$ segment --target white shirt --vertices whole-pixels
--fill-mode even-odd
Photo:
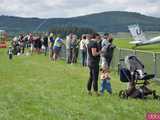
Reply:
[[[66,49],[70,49],[71,40],[70,35],[66,37]]]
[[[15,37],[13,39],[14,42],[18,41],[18,39],[19,38]]]
[[[86,45],[86,40],[84,39],[82,39],[80,43],[80,50],[84,50],[84,47],[88,47]]]

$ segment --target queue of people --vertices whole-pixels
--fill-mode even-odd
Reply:
[[[89,70],[89,78],[87,84],[88,95],[92,95],[92,88],[96,95],[103,95],[105,89],[106,90],[107,90],[109,94],[112,94],[112,89],[110,81],[111,80],[110,73],[110,66],[114,51],[115,45],[113,45],[113,39],[111,34],[107,33],[102,36],[101,37],[98,33],[92,34],[86,34],[82,35],[80,39],[78,39],[78,36],[72,33],[71,33],[67,36],[65,41],[60,35],[54,35],[54,33],[47,33],[43,35],[33,36],[32,33],[27,34],[29,35],[23,36],[21,33],[19,37],[15,37],[12,42],[12,47],[9,48],[9,59],[13,59],[12,58],[11,52],[15,55],[23,54],[26,52],[24,52],[26,48],[30,48],[30,54],[32,55],[34,52],[38,54],[43,53],[46,57],[48,52],[49,54],[49,59],[55,61],[59,60],[60,54],[61,49],[62,51],[62,46],[65,46],[66,50],[66,63],[69,64],[73,64],[77,63],[79,54],[79,50],[80,51],[81,61],[82,66],[84,67],[88,66]],[[101,87],[100,91],[99,93],[98,85],[99,73],[100,71]],[[101,67],[100,69],[100,65],[101,63]]]
[[[18,37],[14,37],[11,43],[11,45],[13,49],[13,54],[16,55],[23,55],[25,53],[25,49],[28,48],[30,48],[30,52],[32,55],[33,51],[34,51],[38,53],[38,55],[41,51],[42,45],[43,45],[43,41],[41,37],[42,36],[35,36],[33,37],[31,33],[28,34],[24,36],[23,34],[18,35],[20,36]]]
[[[13,48],[13,54],[16,55],[23,54],[25,49],[25,44],[27,44],[27,42],[25,38],[21,33],[18,37],[14,37],[12,43],[11,44]]]

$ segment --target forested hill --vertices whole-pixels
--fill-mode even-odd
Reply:
[[[41,23],[45,23],[40,27],[39,31],[46,31],[51,28],[54,27],[62,27],[71,26],[84,27],[91,28],[97,31],[102,32],[119,32],[128,31],[127,26],[131,24],[138,24],[146,31],[160,31],[160,18],[158,18],[147,16],[137,13],[131,12],[127,12],[114,11],[110,12],[106,12],[94,14],[83,16],[68,18],[51,18],[47,19],[31,18],[27,18],[8,16],[0,16],[0,29],[3,29],[12,32],[25,32],[34,31]]]

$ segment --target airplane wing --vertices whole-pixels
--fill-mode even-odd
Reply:
[[[128,43],[132,44],[139,44],[143,42],[141,41],[132,41]]]

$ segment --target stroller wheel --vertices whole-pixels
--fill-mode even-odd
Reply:
[[[153,94],[153,99],[160,100],[160,96],[156,94],[156,91],[154,89]]]
[[[127,99],[128,98],[127,94],[125,90],[121,90],[119,93],[119,97],[123,99]]]
[[[153,96],[153,99],[158,100],[160,100],[160,96],[156,95],[157,96]]]

